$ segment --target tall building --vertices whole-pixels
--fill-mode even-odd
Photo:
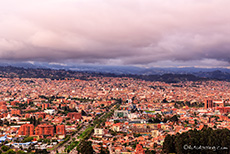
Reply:
[[[71,112],[67,114],[67,118],[68,117],[72,120],[80,120],[82,116],[81,113],[75,112]]]
[[[100,128],[95,128],[94,131],[94,135],[97,136],[103,136],[104,134],[104,130]]]
[[[42,125],[38,125],[35,129],[35,135],[41,135],[54,136],[54,126],[52,125],[48,125],[44,124]]]
[[[27,136],[34,135],[34,125],[32,124],[24,124],[19,128],[18,135],[23,135]]]
[[[59,135],[66,135],[65,125],[57,125],[56,128],[56,134]]]
[[[7,106],[5,101],[1,102],[0,103],[0,111],[3,111],[1,112],[6,111],[7,111]]]
[[[50,104],[48,103],[43,103],[42,106],[42,110],[46,109],[50,107]]]
[[[36,112],[36,114],[37,118],[41,118],[44,119],[47,114],[43,112]]]
[[[204,105],[205,109],[216,107],[215,106],[213,102],[213,100],[205,100],[205,101]]]
[[[145,153],[141,144],[137,144],[135,151],[135,154],[145,154]]]
[[[115,110],[114,115],[116,117],[120,117],[118,118],[122,117],[123,118],[128,117],[128,113],[129,114],[127,110]]]
[[[230,113],[230,107],[217,107],[216,109],[220,111],[220,113]]]
[[[21,113],[21,111],[16,109],[11,109],[11,114],[14,115],[20,115]]]

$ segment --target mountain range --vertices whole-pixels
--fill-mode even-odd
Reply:
[[[34,63],[23,62],[25,63],[20,62],[20,63],[14,62],[16,63],[0,63],[0,73],[5,72],[13,72],[20,75],[20,77],[40,77],[41,71],[46,72],[44,76],[45,78],[47,74],[50,74],[46,77],[51,77],[50,76],[58,78],[61,73],[65,77],[72,77],[76,75],[76,73],[83,72],[87,74],[87,76],[90,74],[94,76],[116,76],[120,77],[124,76],[137,78],[146,80],[157,81],[174,82],[185,81],[212,80],[219,80],[230,81],[230,69],[224,68],[197,68],[193,67],[175,68],[161,68],[155,67],[149,68],[130,66],[113,66],[91,65],[81,65],[83,64],[75,65],[65,65],[57,63],[40,63],[32,62]],[[38,73],[37,76],[31,75],[27,70],[33,71]],[[66,76],[64,73],[69,72],[66,74],[73,74]],[[57,75],[51,75],[52,73]],[[24,76],[23,74],[24,71]]]

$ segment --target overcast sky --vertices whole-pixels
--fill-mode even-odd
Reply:
[[[185,66],[208,67],[228,67],[230,60],[230,0],[0,0],[0,59],[11,61],[38,61],[54,63],[89,63],[113,65],[159,66],[176,66],[181,67]]]

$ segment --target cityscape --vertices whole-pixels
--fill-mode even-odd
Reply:
[[[0,0],[0,154],[230,154],[230,41],[229,37],[230,31],[230,1],[220,0],[202,0],[198,1],[188,0],[48,0]]]
[[[85,73],[78,73],[82,74],[75,78],[56,79],[44,78],[0,78],[1,118],[1,136],[0,140],[2,145],[1,149],[3,152],[12,151],[19,151],[22,153],[94,153],[133,153],[137,154],[148,153],[187,153],[183,145],[178,149],[170,151],[173,145],[169,145],[166,139],[173,135],[182,134],[191,131],[223,130],[226,136],[230,134],[230,107],[230,83],[225,81],[190,81],[174,83],[170,83],[155,81],[154,82],[128,77],[94,77],[93,74],[83,80],[77,79]],[[215,149],[220,153],[228,153],[229,145],[229,137],[225,136],[220,136],[220,140],[225,140],[225,142],[218,143],[219,149]],[[214,144],[201,146],[209,146],[213,148]],[[188,141],[183,141],[185,145],[189,143]]]

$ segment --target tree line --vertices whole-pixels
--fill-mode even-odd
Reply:
[[[191,130],[190,130],[181,134],[177,133],[176,135],[167,135],[165,138],[163,145],[163,152],[165,153],[190,154],[229,154],[230,150],[230,130],[226,129],[220,129],[214,130],[211,128],[207,128],[207,126],[205,126],[201,131],[195,130],[197,129]]]

